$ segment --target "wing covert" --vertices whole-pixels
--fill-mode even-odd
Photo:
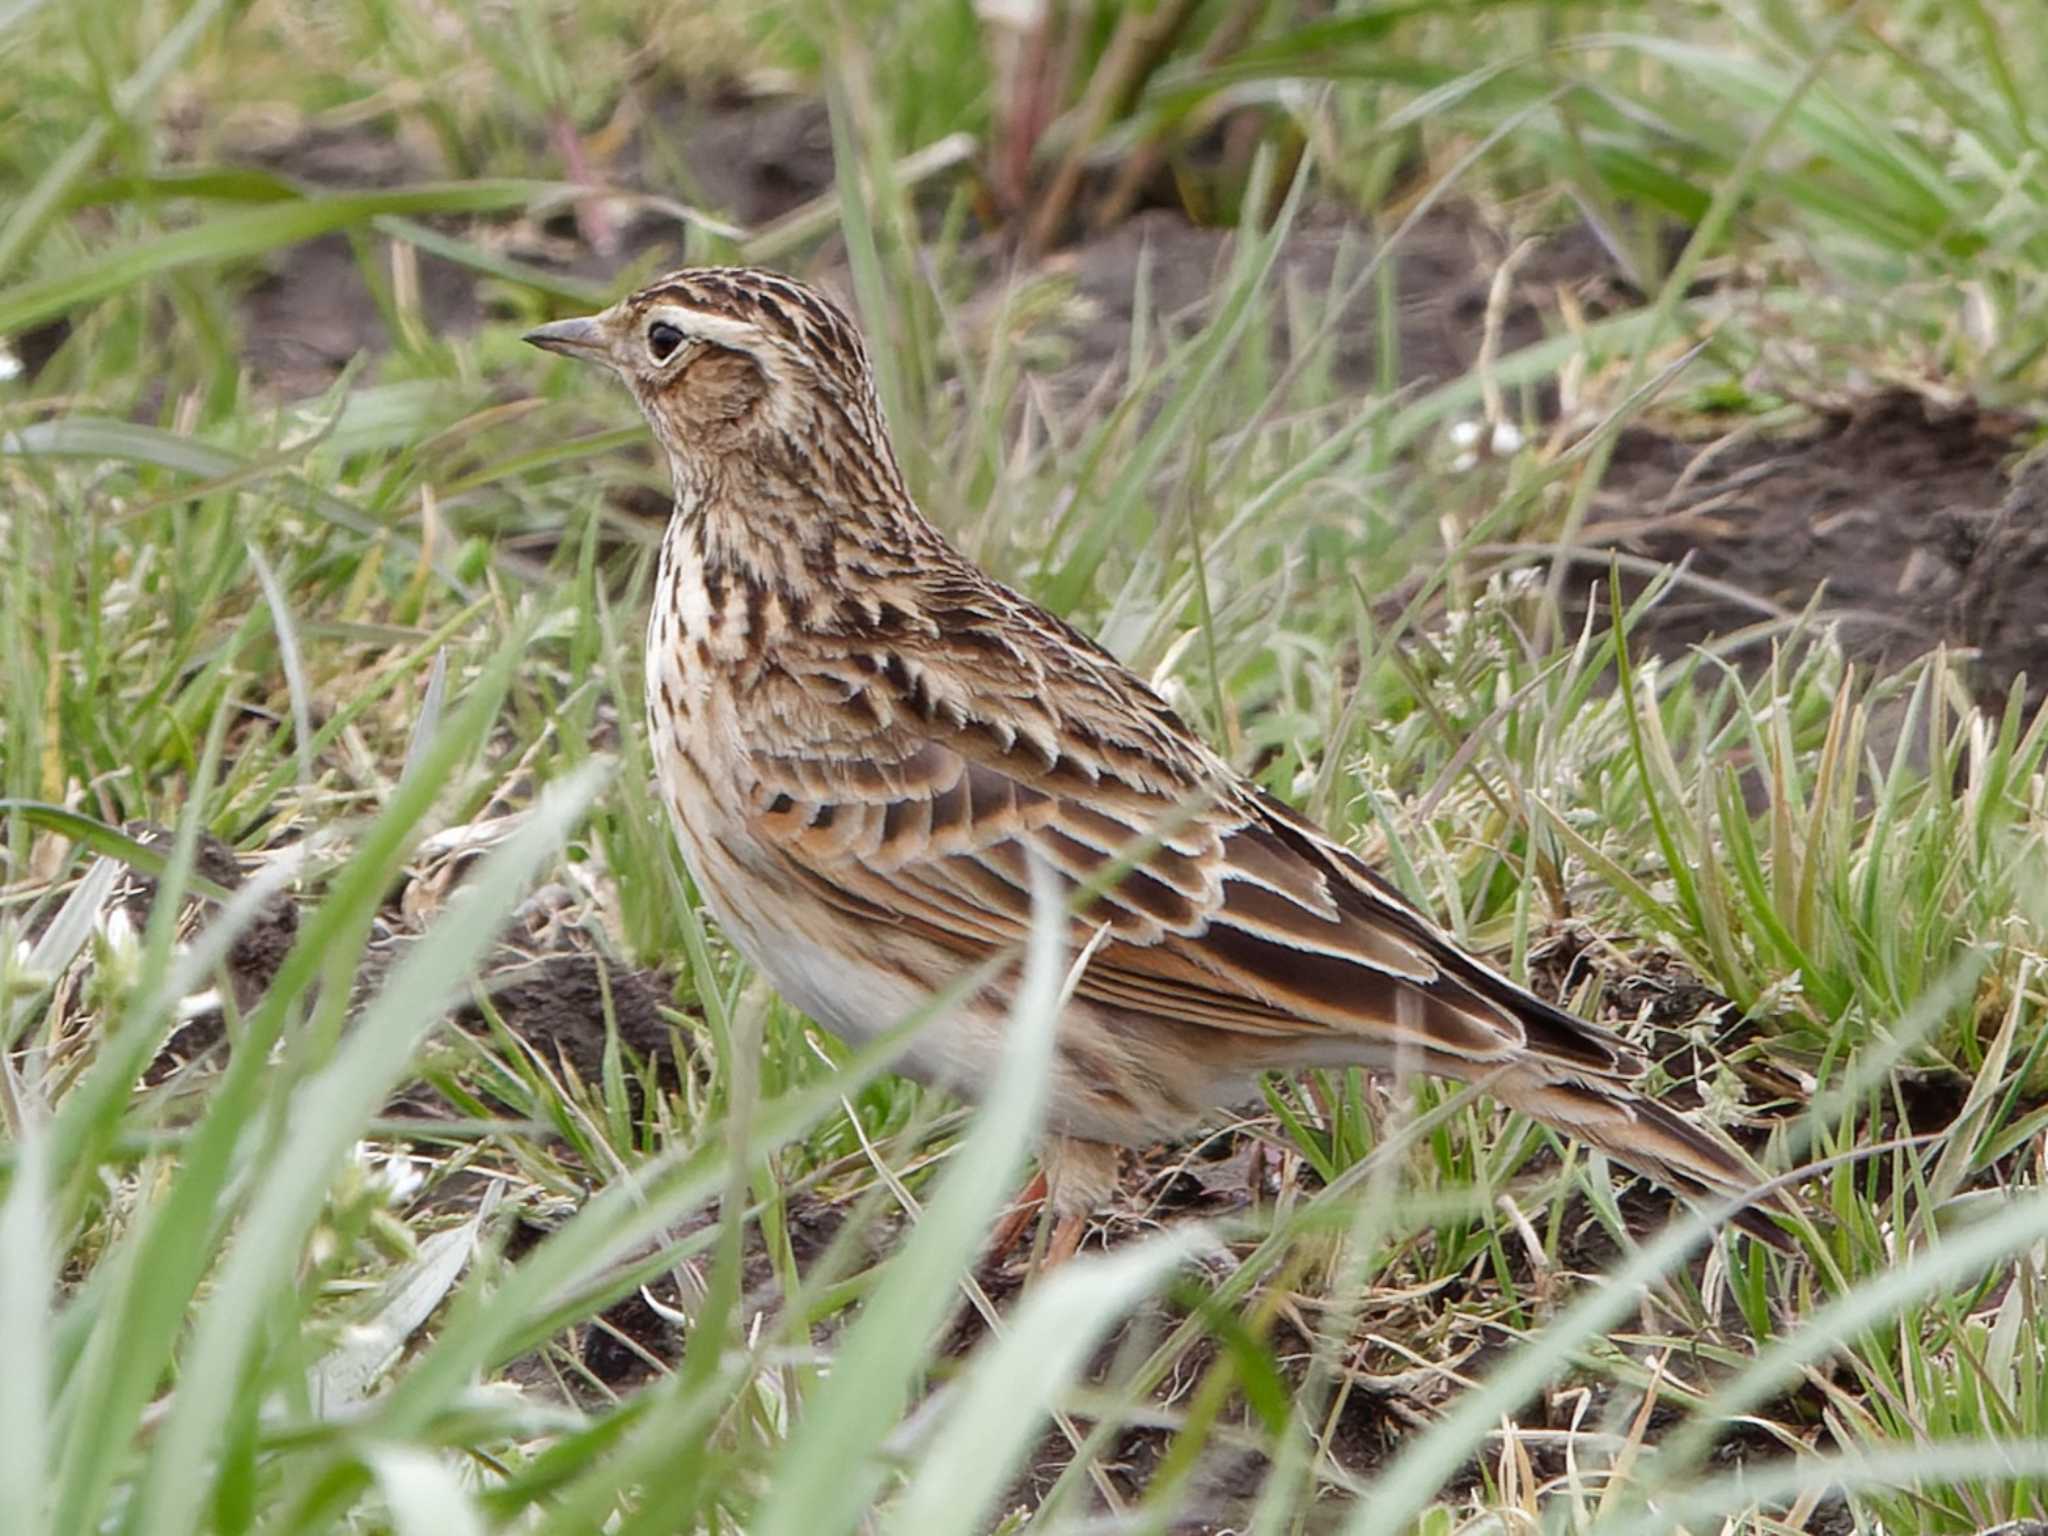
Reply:
[[[753,754],[746,792],[755,831],[819,895],[911,927],[967,964],[1024,938],[1030,925],[1030,857],[1042,857],[1068,891],[1097,886],[1075,914],[1076,946],[1108,928],[1077,988],[1080,996],[1116,1009],[1250,1035],[1293,1039],[1355,1035],[1392,1053],[1404,1047],[1478,1064],[1507,1059],[1528,1044],[1518,990],[1468,961],[1352,855],[1239,781],[1180,729],[1169,753],[1129,736],[1146,724],[1049,718],[1045,691],[990,701],[953,682],[942,688],[882,662],[807,687],[839,695],[841,721],[854,715],[865,727],[788,754]],[[1617,1052],[1589,1046],[1580,1052],[1590,1070],[1615,1071]]]

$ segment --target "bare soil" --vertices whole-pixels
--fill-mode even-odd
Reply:
[[[1609,547],[1688,569],[1696,578],[1659,604],[1641,638],[1669,654],[1802,612],[1816,597],[1853,657],[1885,667],[1945,644],[1971,653],[1983,697],[1995,702],[2024,674],[2029,711],[2048,700],[2048,470],[2025,459],[2043,424],[2026,416],[1888,390],[1780,438],[1756,434],[1739,421],[1712,435],[1680,437],[1638,426],[1621,433],[1582,538],[1596,574]],[[1229,236],[1154,211],[1052,260],[1090,302],[1090,323],[1073,334],[1079,353],[1055,384],[1074,399],[1121,362],[1135,318],[1131,298],[1144,265],[1158,325],[1200,316],[1226,260]],[[1430,215],[1406,232],[1396,260],[1396,377],[1402,386],[1425,386],[1464,374],[1478,359],[1492,289],[1511,242],[1461,209]],[[1638,298],[1597,241],[1581,227],[1538,240],[1515,264],[1500,322],[1503,353],[1538,341],[1555,328],[1562,293],[1586,316]],[[1308,219],[1280,258],[1280,281],[1321,296],[1340,271],[1355,271],[1372,241],[1357,225],[1331,217]],[[1353,297],[1337,319],[1336,378],[1363,392],[1380,374],[1377,296],[1368,290]],[[1538,414],[1555,411],[1555,391],[1538,391]]]
[[[1704,442],[1683,442],[1641,430],[1624,431],[1597,497],[1591,537],[1664,563],[1688,562],[1690,572],[1752,596],[1753,604],[1692,585],[1675,592],[1655,610],[1651,632],[1665,648],[1698,644],[1755,623],[1769,610],[1796,614],[1818,593],[1851,654],[1880,666],[1910,659],[1942,643],[1972,650],[1984,694],[1996,698],[2024,673],[2029,708],[2039,708],[2048,690],[2048,477],[2041,463],[2019,465],[2035,423],[1971,405],[1945,410],[1916,395],[1896,391],[1875,396],[1784,441],[1737,434]]]
[[[624,138],[612,159],[586,167],[592,181],[696,202],[748,228],[764,225],[830,189],[834,173],[824,104],[808,99],[749,99],[722,92],[656,92],[636,130]],[[359,351],[381,352],[391,345],[384,313],[364,278],[354,248],[345,235],[305,242],[272,259],[244,294],[241,308],[245,356],[258,384],[279,397],[296,398],[323,391]],[[375,123],[341,128],[306,128],[251,142],[216,145],[212,151],[324,189],[384,187],[449,175],[424,145],[400,141]],[[488,227],[490,245],[537,266],[601,282],[635,262],[659,270],[684,260],[683,228],[671,217],[645,208],[604,213],[607,249],[593,249],[572,208],[539,220],[502,221]],[[464,267],[420,253],[418,318],[435,335],[472,333],[487,318],[476,274]],[[674,161],[693,184],[680,190],[662,168]],[[551,163],[547,146],[535,145],[536,164]]]
[[[1309,209],[1298,221],[1278,259],[1275,284],[1300,294],[1316,313],[1334,286],[1346,299],[1333,318],[1337,382],[1361,392],[1377,387],[1384,350],[1391,349],[1392,376],[1403,389],[1442,383],[1463,375],[1479,360],[1494,278],[1518,242],[1460,205],[1429,212],[1406,229],[1391,259],[1395,296],[1396,334],[1381,338],[1377,279],[1363,276],[1378,236],[1353,217],[1335,209]],[[1124,361],[1135,320],[1134,293],[1149,290],[1152,327],[1184,328],[1205,311],[1228,263],[1234,232],[1191,224],[1178,213],[1161,209],[1140,214],[1082,244],[1047,257],[1040,270],[1068,276],[1087,306],[1087,323],[1072,331],[1073,358],[1057,383],[1077,396]],[[1504,354],[1542,340],[1556,318],[1559,289],[1569,289],[1583,311],[1594,316],[1638,298],[1596,239],[1582,226],[1539,237],[1516,259],[1502,308],[1499,350]],[[1554,408],[1554,391],[1538,400],[1545,413]]]

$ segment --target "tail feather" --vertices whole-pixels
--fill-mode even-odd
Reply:
[[[1511,1073],[1487,1085],[1488,1091],[1502,1102],[1600,1150],[1619,1163],[1700,1204],[1715,1204],[1746,1196],[1755,1197],[1731,1216],[1736,1226],[1777,1248],[1790,1247],[1788,1238],[1766,1213],[1770,1210],[1793,1217],[1802,1213],[1796,1201],[1786,1192],[1761,1190],[1767,1178],[1740,1150],[1624,1084],[1568,1079],[1543,1080],[1530,1073]]]

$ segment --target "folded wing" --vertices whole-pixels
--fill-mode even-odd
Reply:
[[[1066,683],[1056,718],[1046,689],[1016,687],[996,700],[961,682],[962,672],[916,673],[894,656],[838,655],[801,677],[784,672],[747,692],[748,708],[771,713],[748,738],[773,741],[801,722],[802,751],[754,754],[747,791],[758,835],[817,893],[875,920],[906,923],[969,963],[1022,940],[1030,924],[1030,861],[1035,855],[1075,894],[1076,944],[1103,934],[1079,984],[1080,995],[1138,1014],[1269,1038],[1300,1055],[1412,1064],[1470,1079],[1534,1055],[1570,1072],[1605,1077],[1631,1074],[1639,1064],[1610,1033],[1561,1013],[1468,958],[1356,857],[1214,760],[1154,696],[1104,698]]]

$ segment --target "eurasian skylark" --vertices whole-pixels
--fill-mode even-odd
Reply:
[[[677,502],[661,551],[645,675],[659,782],[697,890],[728,936],[795,1006],[844,1038],[871,1039],[977,963],[1022,941],[1031,923],[1029,855],[1043,859],[1072,889],[1137,847],[1150,849],[1074,917],[1075,943],[1097,942],[1058,1028],[1044,1167],[1065,1248],[1115,1184],[1118,1149],[1181,1133],[1212,1107],[1242,1101],[1261,1072],[1344,1065],[1414,1068],[1464,1081],[1687,1195],[1714,1198],[1753,1188],[1756,1173],[1735,1150],[1629,1086],[1643,1063],[1616,1035],[1548,1004],[1466,953],[1343,845],[1235,772],[1144,682],[1097,644],[977,568],[918,512],[898,470],[861,335],[835,303],[797,281],[763,270],[711,268],[675,271],[599,314],[538,327],[530,343],[609,366],[631,389],[669,460]],[[989,1091],[1009,999],[986,987],[922,1034],[907,1070],[972,1096]]]

